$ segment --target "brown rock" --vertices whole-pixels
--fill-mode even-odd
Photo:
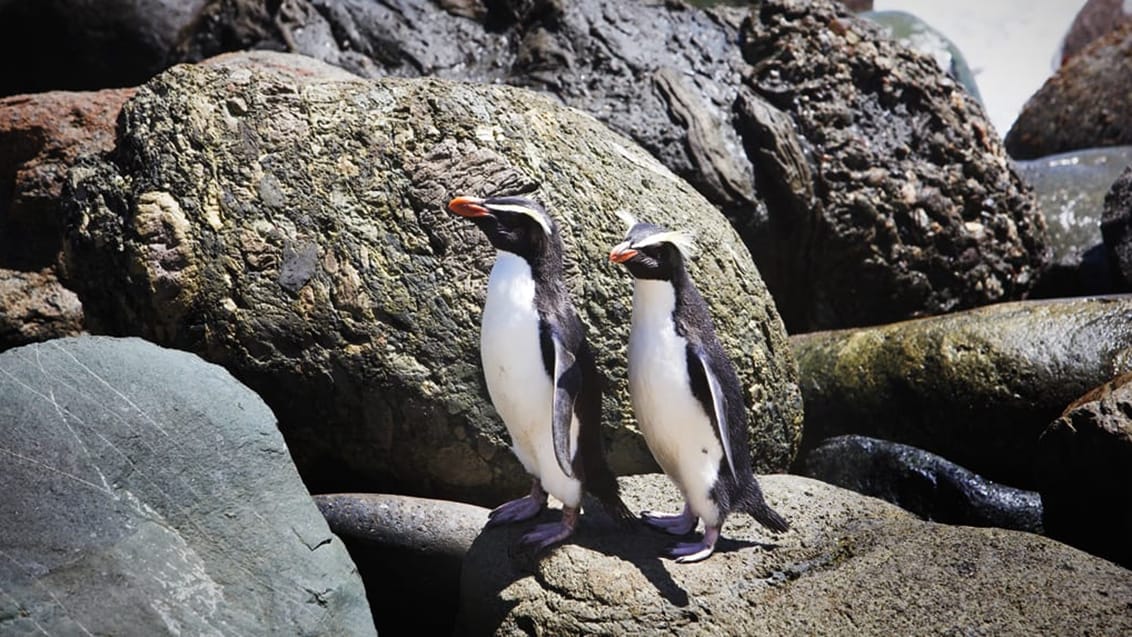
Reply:
[[[1132,98],[1129,91],[1129,79],[1132,75],[1132,23],[1127,23],[1093,43],[1062,66],[1026,104],[1005,139],[1006,150],[1016,159],[1028,159],[1078,149],[1132,144]]]
[[[75,293],[63,287],[51,270],[28,272],[0,269],[0,352],[13,347],[60,337],[78,335],[83,329],[83,316],[82,307]]]
[[[1040,438],[1037,465],[1039,488],[1043,501],[1045,530],[1051,536],[1132,569],[1132,373],[1127,373],[1087,393],[1068,407],[1059,419],[1053,422]]]
[[[1107,34],[1126,23],[1132,15],[1125,10],[1126,2],[1122,0],[1088,0],[1077,14],[1062,42],[1060,54],[1061,64],[1064,64],[1093,41]]]
[[[54,264],[60,249],[60,213],[58,201],[67,171],[77,158],[86,154],[107,152],[114,147],[116,119],[123,103],[134,94],[134,89],[115,89],[93,92],[56,92],[0,98],[0,267],[36,270]]]

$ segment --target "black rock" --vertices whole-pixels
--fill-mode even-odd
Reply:
[[[857,435],[846,435],[828,439],[808,453],[800,464],[800,473],[835,485],[888,501],[929,520],[952,524],[998,527],[1038,533],[1042,531],[1042,501],[1037,493],[994,483],[942,457],[911,446]]]

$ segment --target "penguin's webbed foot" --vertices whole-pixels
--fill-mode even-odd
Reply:
[[[579,512],[579,508],[564,507],[561,521],[537,525],[523,536],[520,542],[521,546],[537,552],[565,539],[572,535],[577,524]]]
[[[641,518],[647,525],[673,535],[685,535],[691,532],[695,527],[698,522],[698,517],[691,512],[690,508],[686,504],[683,513],[675,515],[663,515],[657,514],[647,511],[641,513]]]
[[[679,543],[666,550],[665,554],[679,563],[691,563],[701,561],[709,557],[714,551],[714,546],[720,535],[720,529],[715,527],[707,527],[702,542]]]
[[[486,527],[490,528],[498,525],[519,522],[531,519],[539,514],[546,505],[545,497],[540,499],[532,495],[528,495],[502,504],[490,512]]]

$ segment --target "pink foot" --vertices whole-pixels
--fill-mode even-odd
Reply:
[[[524,535],[519,543],[524,547],[531,548],[536,552],[546,548],[569,537],[574,531],[578,520],[579,508],[564,507],[561,521],[556,523],[549,523],[538,525]]]
[[[683,512],[677,515],[661,515],[646,511],[641,514],[642,520],[648,525],[673,535],[684,535],[690,533],[695,527],[698,522],[698,517],[692,513],[689,506],[686,503]]]
[[[486,528],[494,527],[498,525],[525,521],[538,515],[546,505],[547,495],[536,479],[532,484],[532,489],[528,495],[505,503],[496,508],[490,513]]]
[[[666,552],[667,556],[673,558],[679,563],[689,563],[701,561],[709,557],[714,552],[714,546],[720,535],[720,527],[708,527],[705,530],[702,542],[679,543],[669,548]]]

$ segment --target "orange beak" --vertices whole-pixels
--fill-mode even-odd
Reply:
[[[618,263],[623,263],[631,259],[638,254],[637,250],[628,247],[627,243],[623,243],[616,246],[612,249],[609,257],[611,262]]]
[[[448,209],[455,214],[468,218],[482,217],[491,215],[487,208],[483,206],[483,200],[471,197],[460,196],[451,200],[448,204]]]

